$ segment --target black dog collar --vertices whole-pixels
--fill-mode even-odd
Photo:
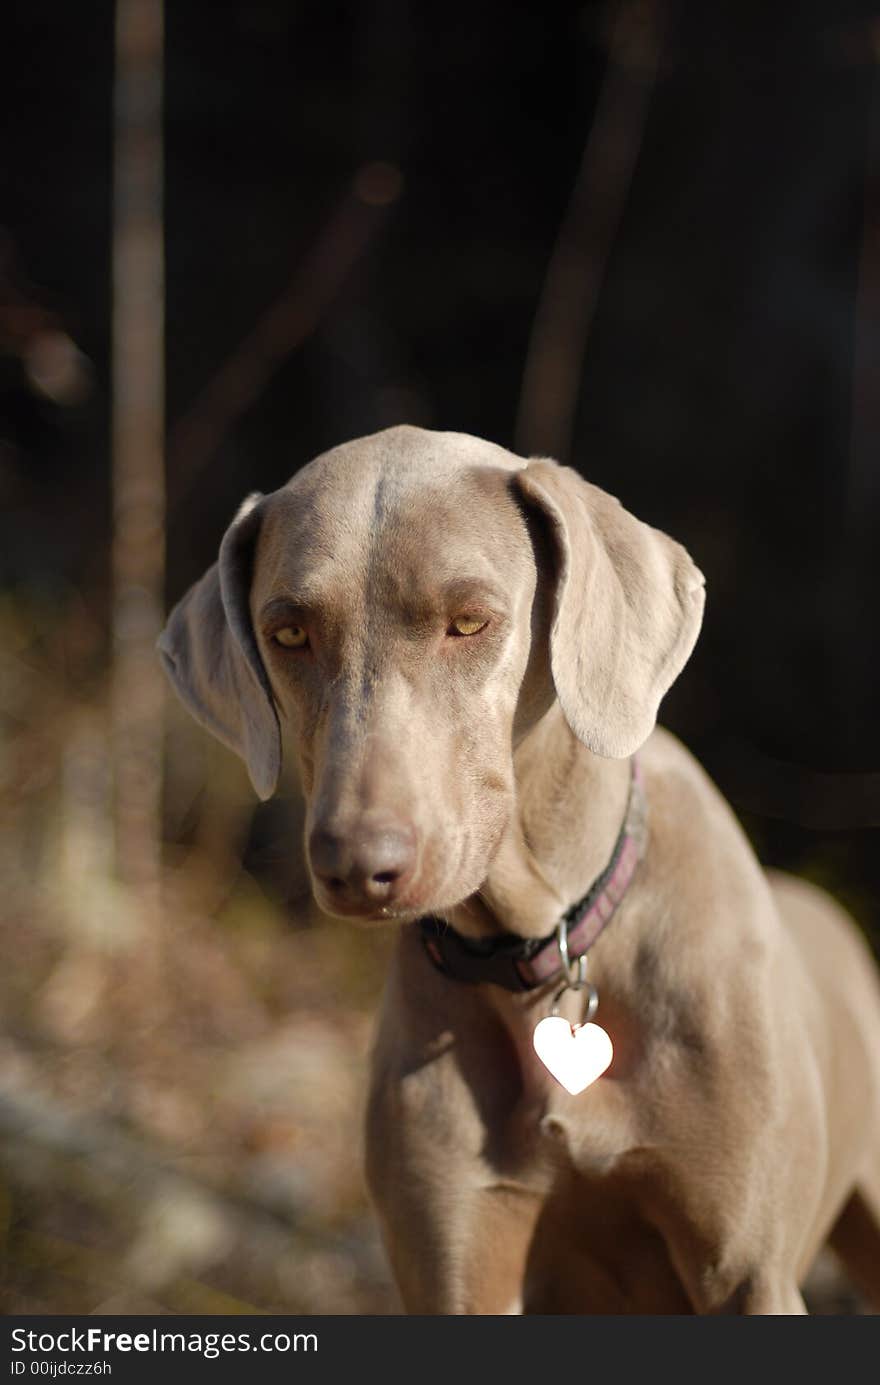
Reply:
[[[424,945],[433,964],[448,977],[471,984],[491,983],[515,992],[533,990],[557,976],[562,969],[558,926],[544,938],[526,939],[510,933],[487,939],[466,938],[438,917],[427,916],[418,921]],[[630,791],[625,817],[608,865],[583,898],[569,908],[560,922],[567,925],[568,954],[572,961],[586,954],[613,916],[627,890],[644,851],[646,835],[646,809],[641,771],[633,756]]]

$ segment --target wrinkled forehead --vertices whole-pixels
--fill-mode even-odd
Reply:
[[[406,457],[390,457],[373,466],[369,456],[356,459],[360,465],[335,464],[331,453],[329,466],[323,458],[303,470],[287,487],[271,496],[260,536],[255,576],[259,601],[280,593],[307,603],[352,603],[360,592],[380,599],[427,600],[452,582],[482,582],[514,598],[520,590],[529,590],[534,578],[534,561],[525,523],[511,488],[511,467],[476,465],[466,456],[457,462],[441,455],[434,466],[408,463]]]

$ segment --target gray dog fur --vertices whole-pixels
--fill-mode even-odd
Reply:
[[[295,754],[307,806],[306,841],[315,897],[326,913],[400,927],[376,1035],[366,1124],[368,1180],[406,1310],[419,1313],[804,1313],[800,1285],[819,1247],[829,1239],[861,1286],[880,1306],[880,993],[873,961],[854,924],[830,898],[802,881],[763,873],[727,805],[685,748],[655,725],[659,702],[688,659],[702,622],[703,579],[684,549],[568,469],[459,434],[400,427],[342,445],[310,463],[273,495],[250,497],[222,540],[219,560],[173,610],[159,647],[171,681],[194,717],[243,758],[261,799],[277,787],[284,734]],[[450,981],[432,969],[411,921],[437,913],[467,936],[544,935],[606,865],[626,807],[630,755],[639,750],[650,823],[646,855],[620,909],[589,955],[615,1057],[607,1076],[572,1098],[545,1071],[531,1050],[531,1029],[548,1007],[547,989],[522,995]]]

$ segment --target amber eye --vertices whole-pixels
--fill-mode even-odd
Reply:
[[[473,635],[484,629],[489,621],[471,617],[462,616],[454,619],[451,623],[448,633],[461,636],[468,636]]]
[[[272,637],[276,643],[286,648],[302,648],[307,644],[308,638],[306,630],[300,625],[292,625],[275,631]]]

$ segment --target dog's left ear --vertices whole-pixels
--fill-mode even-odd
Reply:
[[[171,684],[194,717],[245,761],[256,792],[264,801],[274,793],[280,773],[282,755],[280,725],[271,688],[258,648],[250,616],[249,603],[254,549],[262,521],[265,496],[253,495],[243,504],[222,540],[218,560],[186,594],[171,613],[157,646]]]
[[[548,460],[534,460],[513,478],[524,500],[539,509],[547,522],[556,556],[556,596],[550,643],[552,677],[561,708],[574,734],[597,754],[613,758],[627,757],[642,745],[655,725],[659,703],[689,657],[700,629],[704,602],[704,579],[683,547],[664,534],[637,520],[610,495],[583,480],[575,471]]]

